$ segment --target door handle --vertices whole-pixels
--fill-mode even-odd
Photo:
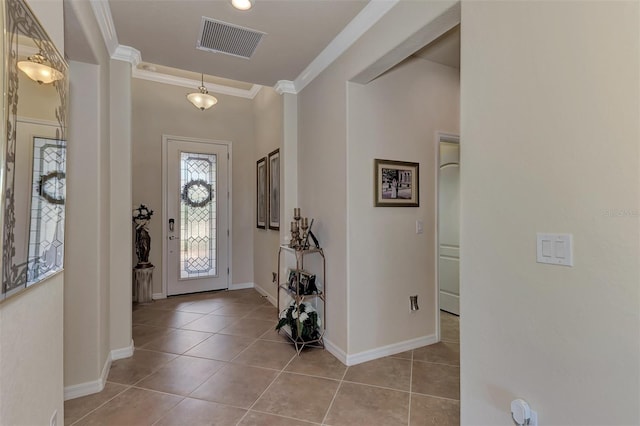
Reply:
[[[170,232],[174,232],[174,226],[175,220],[172,218],[170,218],[169,221],[169,230]]]
[[[168,239],[171,240],[178,240],[181,238],[171,235],[173,236],[169,236]]]

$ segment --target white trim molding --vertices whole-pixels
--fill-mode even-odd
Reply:
[[[356,16],[299,75],[294,82],[295,89],[297,94],[312,81],[339,57],[390,10],[394,7],[399,0],[371,0]]]
[[[64,401],[89,395],[100,392],[104,389],[107,379],[112,362],[111,354],[108,354],[107,358],[103,366],[100,377],[96,380],[75,385],[68,386],[64,388]]]
[[[324,338],[325,349],[332,354],[345,365],[351,366],[392,355],[415,349],[438,342],[437,336],[434,334],[404,341],[352,354],[348,354],[328,339]]]
[[[268,293],[265,289],[260,286],[256,284],[254,284],[254,289],[269,301],[273,306],[277,307],[277,301],[275,297]]]
[[[152,299],[155,300],[157,300],[166,299],[167,297],[165,293],[153,293],[152,295]]]
[[[254,284],[253,282],[249,282],[247,283],[242,283],[230,284],[228,290],[231,291],[237,290],[254,288]]]
[[[117,60],[128,62],[131,64],[133,69],[135,69],[141,61],[141,55],[140,51],[132,47],[123,45],[118,45],[115,51],[111,56],[112,59]]]
[[[132,356],[134,352],[135,347],[133,339],[132,339],[129,346],[127,347],[112,350],[110,354],[110,359],[114,361],[117,360],[127,358]]]
[[[323,338],[324,342],[325,348],[328,352],[335,356],[339,361],[345,365],[350,365],[346,363],[348,357],[346,353],[340,348],[327,338]]]
[[[119,45],[115,28],[109,5],[108,0],[90,0],[91,6],[104,40],[105,44],[110,56],[114,54]]]
[[[195,80],[137,68],[137,65],[132,67],[132,77],[140,79],[159,83],[172,85],[196,90],[201,84],[201,80]],[[254,84],[250,89],[243,89],[222,85],[204,82],[204,85],[209,92],[249,99],[253,99],[261,89],[261,85]]]
[[[279,80],[274,87],[274,89],[277,93],[281,95],[285,93],[293,94],[297,94],[296,88],[294,82],[287,80]]]

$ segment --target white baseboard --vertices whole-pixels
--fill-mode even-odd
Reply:
[[[121,359],[130,357],[133,355],[135,346],[134,347],[134,342],[132,339],[128,347],[111,350],[110,357],[113,361]]]
[[[69,386],[64,388],[64,399],[65,401],[89,395],[100,392],[104,389],[111,365],[112,361],[111,354],[108,354],[107,358],[101,372],[100,378],[97,380]]]
[[[331,341],[325,338],[324,341],[325,349],[330,353],[333,355],[341,362],[345,365],[348,365],[347,362],[348,357],[346,353]]]
[[[152,295],[152,299],[155,300],[165,299],[167,298],[166,294],[162,293],[155,293]]]
[[[424,346],[436,343],[438,340],[436,334],[425,336],[404,341],[376,348],[353,354],[348,354],[346,358],[346,365],[349,366],[355,365],[376,359],[400,353],[418,348]]]
[[[255,283],[254,288],[254,289],[260,293],[261,295],[265,296],[268,301],[274,306],[277,306],[277,301],[275,297],[274,297],[265,290],[260,286],[256,284]]]
[[[254,283],[250,282],[248,283],[241,283],[231,284],[228,289],[229,290],[236,290],[245,289],[254,288]]]

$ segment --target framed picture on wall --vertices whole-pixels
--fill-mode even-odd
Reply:
[[[268,200],[269,208],[269,229],[279,230],[280,224],[280,210],[279,212],[280,204],[280,170],[279,149],[277,149],[268,154],[269,172],[269,196]]]
[[[375,194],[374,205],[378,207],[419,207],[419,163],[389,160],[375,159]]]
[[[257,161],[257,189],[256,193],[257,195],[256,206],[257,210],[256,214],[257,220],[257,228],[266,229],[267,213],[267,157],[263,157]]]

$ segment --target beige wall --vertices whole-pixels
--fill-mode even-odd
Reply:
[[[109,199],[109,211],[110,229],[109,236],[110,262],[109,299],[110,321],[110,344],[112,350],[124,349],[131,346],[132,338],[132,312],[131,305],[132,283],[132,257],[126,250],[131,246],[126,242],[130,241],[132,222],[131,214],[132,198],[132,110],[131,63],[111,59],[109,66],[110,89],[109,96],[110,122],[109,165],[110,178]]]
[[[63,293],[64,273],[61,273],[19,294],[0,303],[0,425],[15,425],[48,424],[53,412],[57,411],[58,423],[64,419],[63,394]],[[29,4],[60,51],[64,52],[62,1],[30,1]]]
[[[539,425],[626,425],[638,423],[640,392],[640,311],[639,182],[640,4],[636,2],[465,2],[462,9],[461,130],[462,151],[461,184],[461,407],[463,424],[510,425],[509,404],[514,397],[524,397],[539,414]],[[536,263],[536,232],[573,233],[575,266],[569,268]]]
[[[71,85],[71,120],[68,150],[67,218],[66,253],[65,336],[65,385],[69,386],[94,380],[99,376],[104,362],[101,356],[108,352],[108,347],[101,348],[99,328],[101,323],[100,310],[100,286],[104,280],[100,273],[100,264],[105,254],[100,251],[101,234],[95,217],[103,218],[100,208],[100,130],[99,121],[94,119],[99,107],[100,78],[99,66],[70,61]]]
[[[327,323],[327,340],[334,353],[351,354],[347,312],[360,301],[348,299],[348,268],[347,181],[347,82],[378,60],[382,55],[412,36],[429,22],[454,5],[454,1],[426,2],[401,1],[392,9],[370,30],[361,37],[352,47],[298,94],[299,143],[298,147],[299,169],[298,204],[309,216],[315,218],[314,231],[325,251],[327,262],[327,315],[330,319]],[[391,336],[384,336],[382,340],[389,340]]]
[[[283,188],[284,164],[282,153],[283,131],[283,118],[284,99],[271,88],[263,87],[254,99],[253,104],[255,143],[255,161],[265,156],[276,149],[281,149],[280,166],[281,188]],[[277,271],[277,257],[280,238],[280,231],[268,229],[258,229],[254,224],[254,250],[253,254],[254,270],[254,284],[275,300],[277,289],[272,280],[272,273]],[[281,228],[287,225],[281,213]],[[280,207],[280,213],[284,202],[281,192]],[[252,194],[255,200],[255,187]]]
[[[435,266],[438,151],[436,131],[458,133],[459,111],[459,70],[420,59],[409,59],[368,85],[350,84],[348,89],[348,175],[349,301],[349,353],[357,353],[408,340],[436,336],[436,302],[437,280]],[[400,207],[374,207],[374,158],[415,162],[419,163],[420,192],[420,206],[416,208]],[[409,299],[410,295],[419,295],[420,310],[411,313]],[[415,234],[417,220],[424,222],[424,234]]]
[[[135,79],[132,81],[133,93],[133,135],[132,158],[133,180],[133,205],[146,204],[156,212],[149,226],[152,241],[150,260],[156,267],[154,274],[154,294],[162,293],[162,225],[161,221],[162,203],[162,134],[206,139],[228,141],[232,142],[232,188],[233,194],[232,265],[233,283],[253,283],[253,234],[255,226],[255,164],[254,129],[252,100],[224,95],[215,94],[219,101],[212,109],[203,112],[196,109],[185,99],[190,89]]]
[[[67,26],[77,23],[79,33],[66,35],[84,39],[88,50],[97,61],[94,65],[70,60],[70,133],[68,146],[66,255],[64,335],[65,391],[70,396],[79,388],[87,391],[100,389],[100,376],[106,363],[111,349],[109,316],[110,296],[109,210],[110,202],[109,165],[110,161],[109,96],[109,57],[89,3],[78,1],[67,3]],[[75,59],[76,51],[69,52]]]

